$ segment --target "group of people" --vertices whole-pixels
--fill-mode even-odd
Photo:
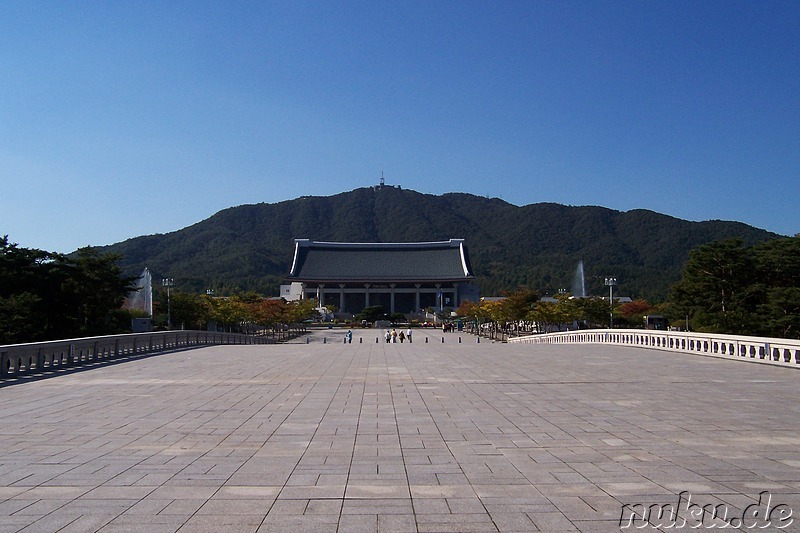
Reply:
[[[386,330],[384,337],[386,343],[394,343],[398,342],[403,343],[407,339],[411,344],[412,340],[412,331],[410,328],[405,332],[401,331],[399,332],[395,329],[390,330]]]

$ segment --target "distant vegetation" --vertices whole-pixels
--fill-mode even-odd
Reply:
[[[681,279],[673,285],[670,300],[654,303],[641,299],[611,306],[603,297],[573,298],[566,292],[549,299],[542,299],[540,293],[527,287],[507,292],[504,299],[466,302],[457,309],[457,315],[489,333],[545,332],[559,329],[562,325],[577,323],[584,328],[607,327],[613,323],[616,327],[642,327],[645,314],[664,314],[668,323],[698,331],[791,338],[800,338],[800,236],[769,240],[746,248],[740,239],[731,239],[704,244],[693,249],[682,271]],[[133,287],[133,278],[123,276],[118,265],[119,256],[99,253],[91,248],[80,249],[73,257],[20,247],[0,238],[0,344],[127,332],[133,314],[121,308],[122,301]],[[172,323],[179,328],[204,329],[210,321],[229,330],[252,331],[300,322],[316,315],[316,300],[288,302],[250,292],[215,298],[185,291],[175,291],[169,304]],[[155,305],[154,322],[162,327],[166,326],[168,305],[165,292],[161,291]],[[381,306],[366,308],[357,318],[370,322],[385,317]]]
[[[435,196],[391,187],[358,189],[328,197],[305,197],[273,204],[247,205],[226,209],[203,221],[173,233],[138,237],[107,247],[103,250],[123,255],[121,265],[127,275],[139,274],[146,265],[156,277],[172,277],[181,290],[199,292],[211,289],[222,295],[246,290],[274,296],[290,269],[295,238],[350,242],[402,242],[465,238],[474,272],[483,295],[496,295],[526,286],[542,294],[556,294],[561,289],[570,289],[577,262],[584,259],[588,294],[604,295],[603,276],[612,275],[618,277],[620,294],[655,301],[665,301],[673,283],[677,282],[691,249],[705,243],[735,237],[750,245],[779,236],[738,222],[691,222],[644,210],[621,212],[599,207],[574,207],[545,203],[517,207],[501,200],[456,193]]]
[[[316,300],[302,300],[291,302],[278,298],[266,298],[256,293],[242,293],[227,297],[214,297],[181,291],[173,292],[169,303],[163,290],[155,303],[153,321],[157,328],[166,328],[169,319],[175,329],[186,329],[205,330],[212,322],[219,330],[249,333],[263,333],[269,330],[280,329],[284,326],[295,325],[317,316]]]
[[[288,305],[280,300],[270,300],[289,271],[294,238],[352,242],[406,242],[466,238],[473,271],[484,295],[508,295],[502,302],[469,303],[458,310],[462,316],[502,328],[521,320],[536,322],[544,327],[577,320],[585,327],[605,327],[612,321],[608,301],[597,297],[570,301],[567,296],[578,261],[585,261],[587,294],[605,295],[604,275],[615,275],[619,281],[617,295],[631,296],[635,301],[613,307],[614,326],[641,327],[643,314],[663,313],[671,322],[704,331],[800,338],[800,237],[786,238],[736,222],[689,222],[648,211],[619,212],[599,207],[568,207],[549,203],[517,207],[502,201],[464,194],[426,195],[397,188],[365,188],[329,197],[306,197],[276,204],[249,205],[228,209],[192,226],[170,234],[139,237],[101,249],[85,248],[68,255],[24,248],[0,238],[0,340],[1,344],[114,333],[129,331],[131,312],[119,309],[137,274],[147,265],[156,278],[172,277],[177,285],[171,301],[171,322],[177,327],[204,328],[209,319],[230,328],[252,323],[267,325],[302,320],[313,314],[314,301]],[[158,285],[154,323],[165,325],[165,296]],[[213,289],[220,298],[205,297],[206,289]],[[557,294],[555,302],[539,298]]]
[[[0,239],[0,345],[131,332],[131,318],[145,316],[141,313],[122,308],[125,299],[135,287],[135,277],[124,276],[118,264],[120,257],[114,254],[102,254],[92,248],[83,248],[71,256],[21,247],[13,243],[6,236]],[[166,328],[168,315],[177,328],[206,329],[211,320],[221,329],[249,332],[300,323],[316,314],[316,301],[310,300],[288,303],[280,299],[270,299],[254,293],[237,294],[231,297],[216,298],[180,291],[173,292],[168,303],[166,293],[162,291],[155,305],[153,320],[157,327]]]
[[[684,269],[682,279],[674,286],[671,300],[673,314],[689,316],[694,330],[711,332],[794,338],[800,338],[800,236],[763,242],[746,248],[739,238],[706,244],[693,250]]]
[[[132,288],[133,278],[123,276],[118,263],[119,257],[113,254],[99,254],[95,249],[87,248],[79,250],[71,257],[46,251],[22,248],[10,242],[7,236],[0,238],[0,344],[6,344],[97,335],[130,331],[131,314],[121,309],[122,302]]]
[[[745,248],[739,238],[704,244],[692,250],[679,282],[674,285],[669,300],[654,304],[641,299],[611,306],[606,298],[573,298],[567,293],[556,296],[555,300],[541,300],[539,294],[526,288],[506,294],[506,299],[464,303],[456,312],[489,335],[514,333],[521,328],[529,332],[557,331],[561,326],[577,323],[583,328],[610,327],[612,319],[616,327],[643,328],[643,317],[648,314],[662,314],[668,323],[683,329],[687,326],[693,331],[800,339],[800,236],[769,241]]]

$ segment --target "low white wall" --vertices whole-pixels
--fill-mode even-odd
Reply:
[[[220,344],[258,344],[275,343],[274,339],[243,334],[184,330],[162,332],[115,335],[0,346],[0,380],[25,373],[51,371],[66,367],[86,365],[124,357],[131,357],[198,346]]]
[[[534,335],[509,339],[508,343],[561,344],[577,344],[584,343],[629,346],[692,354],[697,354],[739,360],[746,360],[770,364],[800,368],[800,340],[686,332],[624,329],[604,330],[588,330]]]

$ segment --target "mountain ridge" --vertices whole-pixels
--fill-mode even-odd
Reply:
[[[183,290],[200,291],[211,288],[221,294],[246,289],[274,295],[291,267],[294,238],[339,242],[408,242],[465,238],[474,272],[484,295],[524,286],[549,294],[568,287],[579,260],[585,261],[587,291],[593,294],[605,294],[602,276],[615,275],[624,294],[656,300],[665,298],[671,284],[678,280],[689,250],[700,244],[732,237],[741,238],[747,245],[781,236],[737,221],[688,221],[646,209],[620,211],[600,206],[570,206],[547,202],[517,206],[504,200],[457,192],[434,195],[389,186],[360,188],[328,196],[306,196],[274,203],[255,203],[226,208],[205,219],[177,231],[136,237],[100,249],[122,254],[121,264],[126,273],[138,273],[147,265],[156,277],[172,277]]]

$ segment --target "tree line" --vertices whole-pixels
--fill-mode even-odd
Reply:
[[[112,253],[101,253],[95,248],[85,247],[69,255],[21,247],[6,236],[0,238],[0,345],[124,333],[130,332],[132,318],[145,316],[142,312],[123,308],[127,296],[136,289],[136,277],[124,276],[119,263],[122,256]],[[206,329],[210,320],[222,329],[250,332],[303,322],[315,313],[313,301],[287,302],[281,299],[270,299],[254,293],[248,293],[218,298],[173,290],[168,301],[166,291],[160,291],[155,305],[153,321],[156,328],[166,328],[168,311],[174,325],[191,329]]]
[[[215,297],[187,292],[175,291],[171,293],[169,303],[165,292],[161,291],[154,309],[154,322],[161,327],[166,326],[168,311],[173,326],[182,329],[206,329],[211,322],[217,327],[227,331],[237,331],[247,333],[262,333],[266,330],[280,329],[286,326],[302,323],[316,315],[317,301],[307,299],[289,302],[281,298],[268,298],[253,292],[235,294],[229,297]]]
[[[204,292],[210,286],[227,295],[236,290],[275,295],[290,269],[295,237],[334,242],[402,242],[447,240],[454,237],[466,237],[471,269],[484,294],[494,295],[523,286],[550,293],[569,287],[578,262],[584,260],[587,267],[586,283],[589,294],[602,294],[604,276],[612,274],[624,281],[627,294],[653,301],[666,301],[671,285],[677,281],[690,250],[697,245],[736,236],[749,245],[780,236],[741,223],[719,221],[691,222],[644,210],[620,212],[600,207],[580,207],[543,203],[517,207],[504,201],[455,192],[439,196],[386,187],[382,189],[362,188],[328,197],[306,197],[273,204],[256,204],[229,208],[177,232],[139,237],[109,246],[103,250],[123,254],[122,265],[127,274],[140,273],[146,265],[154,272],[170,272],[186,291]]]
[[[131,314],[121,308],[124,298],[133,288],[134,278],[122,276],[118,263],[119,255],[101,254],[91,248],[82,248],[72,256],[35,249],[27,249],[10,242],[7,235],[0,239],[0,343],[6,344],[98,335],[130,331]]]
[[[505,299],[463,303],[456,313],[475,326],[495,333],[526,329],[542,332],[555,330],[566,324],[578,324],[582,327],[642,327],[644,314],[661,314],[672,327],[688,328],[695,331],[800,339],[800,236],[770,240],[747,247],[740,239],[728,239],[698,246],[691,251],[679,281],[673,285],[669,298],[662,302],[651,303],[641,299],[621,304],[602,298],[570,298],[567,293],[543,300],[537,292],[525,287],[508,293]],[[101,253],[89,246],[69,255],[19,247],[6,237],[0,238],[0,344],[7,344],[130,332],[131,319],[138,313],[122,308],[123,301],[135,287],[136,278],[122,275],[119,254]],[[226,329],[251,330],[301,322],[315,315],[315,300],[292,302],[270,298],[251,292],[220,298],[174,290],[169,303],[172,325],[189,329],[205,329],[210,321]],[[166,293],[160,290],[153,323],[165,327],[168,303]]]
[[[699,246],[691,251],[679,281],[672,286],[670,296],[665,302],[651,303],[641,299],[625,303],[611,302],[604,298],[572,298],[566,292],[551,299],[541,299],[539,294],[524,288],[508,293],[504,299],[464,303],[455,313],[491,335],[500,332],[506,334],[521,329],[538,332],[555,331],[569,325],[577,324],[583,328],[606,327],[644,327],[644,315],[664,315],[665,323],[675,328],[704,332],[800,339],[800,236],[765,241],[748,247],[739,239],[727,239]]]
[[[670,311],[675,315],[688,317],[694,329],[698,331],[800,339],[800,235],[772,240],[747,247],[738,238],[713,242],[693,249],[684,268],[682,279],[673,286]]]
[[[509,293],[503,299],[492,299],[479,302],[465,301],[456,311],[457,315],[470,321],[472,328],[493,337],[499,334],[508,335],[527,333],[547,333],[561,330],[576,325],[584,329],[611,327],[612,323],[616,327],[640,327],[646,314],[659,312],[661,306],[653,305],[642,299],[611,306],[607,299],[600,297],[588,297],[574,298],[568,293],[561,293],[552,298],[541,298],[539,294],[529,289],[520,289]]]

